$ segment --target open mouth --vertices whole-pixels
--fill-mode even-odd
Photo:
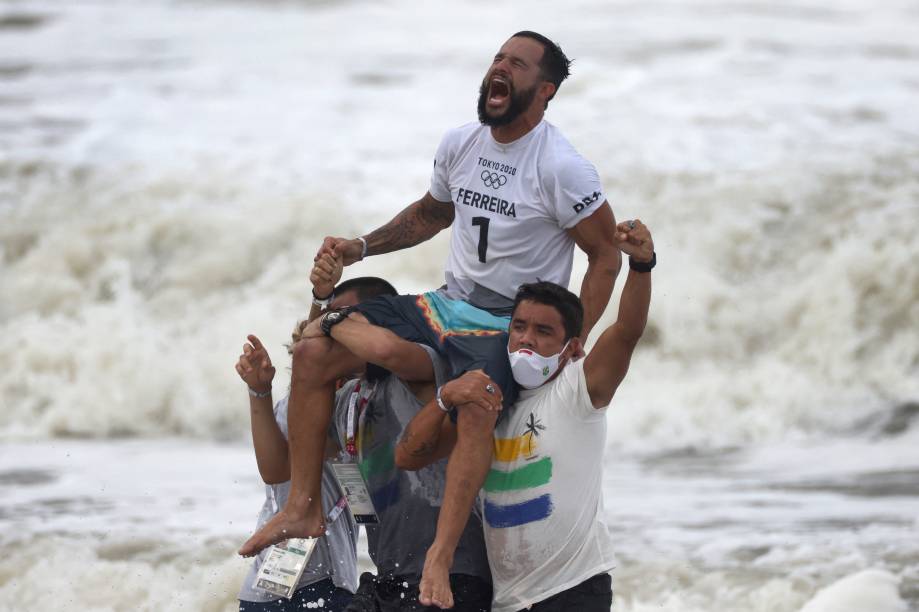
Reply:
[[[493,77],[489,85],[488,102],[489,106],[499,106],[504,104],[509,99],[510,93],[510,84],[502,77]]]

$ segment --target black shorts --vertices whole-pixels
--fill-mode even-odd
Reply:
[[[507,353],[507,329],[511,319],[507,317],[499,317],[459,300],[450,300],[435,292],[429,292],[421,295],[381,296],[360,303],[356,307],[372,324],[387,328],[405,340],[427,345],[439,353],[449,364],[451,380],[470,370],[482,369],[502,389],[504,410],[512,406],[517,397],[517,386],[514,381]]]
[[[326,612],[342,612],[352,598],[352,594],[346,590],[335,586],[331,579],[326,579],[307,585],[297,590],[291,599],[280,598],[269,602],[256,602],[240,601],[239,612],[301,612],[317,605],[319,600],[322,600],[324,605],[321,609]]]
[[[418,602],[418,590],[419,576],[397,576],[381,577],[365,572],[360,578],[360,586],[343,612],[441,612],[436,606],[424,606]],[[492,586],[488,581],[475,576],[460,574],[450,574],[450,583],[454,598],[454,605],[451,612],[491,612]]]
[[[613,598],[610,573],[602,573],[594,576],[577,585],[535,604],[529,608],[527,612],[566,612],[570,611],[587,612],[607,612],[611,609]]]

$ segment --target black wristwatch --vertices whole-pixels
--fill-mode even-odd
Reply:
[[[332,327],[344,321],[354,309],[354,307],[345,307],[340,309],[334,310],[327,313],[323,316],[320,322],[320,329],[326,337],[330,337]]]
[[[643,262],[635,261],[630,255],[629,261],[629,265],[630,269],[640,273],[646,273],[651,271],[655,267],[656,263],[656,252],[653,252],[651,261]]]

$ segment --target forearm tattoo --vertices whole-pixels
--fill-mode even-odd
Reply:
[[[435,450],[435,444],[431,442],[422,442],[413,448],[411,440],[414,437],[411,431],[411,427],[407,427],[403,433],[399,442],[399,445],[403,447],[408,454],[413,457],[421,457],[429,455]]]
[[[436,227],[436,232],[449,226],[453,223],[455,216],[455,211],[454,206],[440,203],[426,203],[421,200],[419,210],[419,215],[425,225]]]
[[[452,206],[439,203],[426,203],[422,200],[415,203],[401,212],[387,224],[367,235],[368,255],[376,255],[412,247],[431,238],[440,231],[452,223],[455,213]]]

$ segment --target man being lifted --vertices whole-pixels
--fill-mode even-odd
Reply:
[[[481,368],[500,386],[506,407],[512,403],[516,394],[502,335],[507,329],[516,289],[523,283],[544,280],[568,286],[575,243],[587,254],[589,263],[579,293],[584,305],[584,340],[607,305],[621,261],[614,238],[615,221],[593,165],[579,155],[558,129],[544,120],[545,109],[569,73],[569,60],[555,43],[540,34],[526,31],[513,35],[496,54],[481,85],[478,102],[479,121],[448,131],[437,150],[430,190],[384,226],[358,239],[326,238],[316,258],[330,254],[350,265],[365,257],[413,247],[452,225],[451,245],[445,272],[446,284],[440,290],[421,295],[371,300],[353,312],[330,312],[323,317],[322,332],[334,339],[334,325],[345,318],[388,327],[407,340],[429,344],[448,359],[453,376]],[[321,337],[299,342],[294,351],[289,413],[292,488],[286,507],[239,550],[246,556],[287,537],[315,535],[323,531],[322,513],[318,503],[324,434],[330,418],[334,380],[344,372],[354,370],[357,358],[341,345]],[[448,463],[444,502],[438,520],[437,535],[427,555],[421,586],[446,582],[455,546],[492,460],[492,433],[498,413],[471,404],[458,409],[457,443]],[[405,380],[430,379],[430,367],[420,373],[384,353],[369,359]]]

